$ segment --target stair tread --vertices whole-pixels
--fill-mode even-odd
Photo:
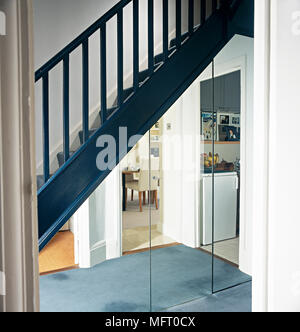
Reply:
[[[181,41],[183,41],[187,38],[188,38],[190,34],[188,33],[190,32],[186,32],[182,34],[181,37]],[[173,38],[170,43],[170,45],[173,49],[175,47],[176,49],[176,38]],[[194,33],[197,29],[198,31],[198,28],[202,25],[198,25],[196,26],[195,26],[193,30],[194,30]]]
[[[64,156],[64,152],[62,151],[60,152],[58,152],[57,155],[61,155]],[[70,151],[70,157],[74,154],[75,154],[76,151]]]
[[[59,168],[63,166],[65,163],[64,152],[61,152],[57,153],[57,158],[59,166]],[[75,153],[77,151],[70,151],[69,155],[70,155],[71,158]]]
[[[139,72],[139,82],[143,82],[149,77],[148,72],[149,74],[149,69],[147,69],[149,68],[145,69]],[[159,67],[162,63],[162,61],[158,61],[160,62],[155,62],[154,69],[154,70]]]
[[[36,176],[37,182],[37,190],[40,190],[43,185],[45,184],[44,177],[43,175],[38,175]],[[52,173],[50,176],[50,179],[53,175]]]
[[[88,131],[91,133],[93,133],[99,129],[97,128],[93,128]],[[83,130],[79,131],[82,132],[83,132]]]
[[[154,70],[158,68],[163,62],[164,58],[164,54],[162,52],[154,57]],[[149,69],[146,69],[139,72],[139,84],[141,85],[149,76]],[[123,90],[123,99],[126,100],[133,91],[133,87],[130,87]],[[176,46],[172,46],[172,44],[168,52],[169,55],[173,53],[176,49]],[[117,98],[116,98],[113,104],[114,107],[118,106],[117,105]]]
[[[158,66],[159,65],[163,62],[164,58],[164,54],[162,53],[161,53],[155,56],[155,62]],[[176,46],[171,46],[171,44],[169,49],[168,52],[169,55],[173,53],[176,49]]]

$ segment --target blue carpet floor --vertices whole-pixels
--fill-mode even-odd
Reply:
[[[170,308],[165,311],[169,312],[252,312],[252,285],[251,281],[246,283],[224,291],[180,305]]]
[[[69,271],[41,277],[40,282],[41,312],[150,312],[150,252],[125,256],[114,260],[107,261],[93,268],[87,270],[83,269]],[[212,272],[210,255],[198,250],[189,248],[181,245],[152,251],[151,257],[152,311],[161,311],[179,304],[201,298],[207,298],[211,293],[211,282]],[[215,261],[215,282],[221,288],[247,281],[251,278],[232,266],[220,260]]]

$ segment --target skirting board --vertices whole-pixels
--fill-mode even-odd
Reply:
[[[90,248],[89,258],[84,260],[84,263],[80,262],[79,263],[79,268],[87,269],[104,262],[105,260],[106,262],[106,241],[100,241],[93,245],[91,249]]]
[[[103,262],[106,260],[106,241],[100,241],[93,246],[90,251],[90,267],[94,266]]]

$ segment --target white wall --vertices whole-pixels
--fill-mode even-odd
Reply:
[[[82,268],[89,268],[106,260],[120,257],[121,253],[121,213],[120,168],[116,167],[90,197],[80,208],[75,214],[73,219],[75,235],[75,255],[76,263]]]
[[[198,208],[196,203],[198,199],[198,176],[200,176],[200,155],[197,137],[199,138],[200,130],[200,112],[197,112],[200,108],[199,98],[200,94],[194,84],[171,108],[163,117],[162,140],[162,175],[161,184],[163,189],[162,194],[161,216],[162,232],[176,241],[192,247],[196,247],[199,231],[198,227],[199,223]],[[167,128],[171,125],[171,129]]]
[[[35,58],[35,70],[36,70],[99,18],[109,9],[119,1],[116,0],[33,0],[34,10]],[[55,158],[56,152],[61,151],[62,143],[62,66],[58,66],[51,72],[50,79],[50,136],[51,168],[52,172],[56,170],[57,166]],[[72,140],[76,137],[76,133],[80,130],[82,97],[81,84],[81,50],[79,49],[72,53],[71,60],[70,75],[71,79],[70,86],[70,125],[72,136]],[[90,114],[94,116],[89,126],[93,126],[95,115],[100,106],[100,78],[99,33],[97,32],[90,40]],[[115,99],[117,79],[117,59],[116,44],[117,40],[116,25],[116,19],[111,19],[107,26],[107,62],[109,107]],[[124,9],[124,83],[128,88],[132,83],[132,3]],[[140,0],[140,69],[147,68],[147,0]],[[37,166],[41,170],[42,158],[42,142],[41,83],[36,85],[36,124]],[[155,46],[157,55],[162,51],[162,1],[154,1],[155,9]],[[169,0],[169,27],[170,37],[174,35],[175,23],[175,1]],[[187,8],[188,0],[183,0],[182,30],[186,32],[188,13]],[[199,11],[199,0],[197,0],[195,10]]]
[[[300,176],[296,168],[300,161],[299,148],[299,128],[300,112],[299,86],[300,68],[299,63],[300,41],[300,3],[296,0],[277,0],[267,1],[257,0],[256,5],[256,14],[255,95],[255,112],[256,120],[254,124],[256,136],[260,143],[258,151],[257,162],[261,166],[255,169],[256,191],[260,194],[254,197],[254,206],[257,210],[255,216],[255,233],[259,235],[256,240],[254,248],[255,266],[253,285],[253,306],[255,311],[300,311],[300,261],[299,238],[300,231],[299,214],[299,198]],[[256,123],[260,118],[262,124]]]

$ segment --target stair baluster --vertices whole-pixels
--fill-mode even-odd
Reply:
[[[194,31],[194,0],[189,0],[189,10],[188,25],[189,35],[191,36]]]
[[[163,59],[164,63],[168,58],[169,54],[169,15],[168,10],[169,12],[168,0],[163,0]]]
[[[212,0],[212,13],[216,11],[217,10],[217,6],[218,2],[217,0]]]
[[[200,7],[201,11],[200,14],[201,20],[200,25],[203,25],[205,23],[206,19],[206,0],[201,0],[201,4]]]
[[[89,45],[87,37],[83,42],[82,45],[82,86],[83,96],[82,117],[83,139],[86,143],[89,138]]]
[[[46,72],[43,77],[43,155],[44,183],[46,183],[49,179],[50,175],[49,154],[49,76],[48,72]]]
[[[139,85],[139,4],[138,0],[133,0],[133,84],[134,91],[135,93],[138,89]]]
[[[152,75],[152,74],[154,70],[154,5],[153,0],[148,0],[148,62],[149,76]]]
[[[181,34],[182,28],[182,5],[181,0],[176,0],[176,47],[178,50],[181,46],[182,38],[182,32]]]
[[[69,72],[69,54],[68,54],[64,57],[63,62],[63,144],[64,158],[64,162],[65,162],[69,159],[70,155],[70,136],[69,117],[70,119],[69,112],[69,97],[70,95],[69,90],[70,86],[69,81],[70,77]]]
[[[106,24],[104,23],[100,28],[100,79],[101,89],[100,93],[101,99],[101,124],[103,125],[107,119],[107,77],[106,62],[107,58],[106,49]]]
[[[123,9],[120,9],[117,14],[117,44],[118,64],[118,79],[117,77],[118,85],[118,107],[121,107],[123,103]]]

